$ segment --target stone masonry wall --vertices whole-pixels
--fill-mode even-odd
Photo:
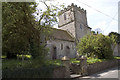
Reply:
[[[3,80],[5,78],[20,78],[18,79],[27,78],[64,78],[70,75],[66,73],[66,70],[64,66],[56,66],[53,70],[51,67],[52,71],[51,72],[47,71],[48,74],[45,73],[47,72],[41,72],[41,69],[39,68],[22,68],[8,69],[3,69],[2,72],[3,70],[2,75]]]
[[[89,75],[96,73],[100,71],[102,71],[106,69],[108,69],[114,67],[118,67],[116,66],[120,65],[120,60],[110,60],[108,61],[100,62],[92,64],[88,64],[87,67],[88,76]],[[81,73],[80,69],[80,65],[76,64],[71,64],[70,68],[72,69],[74,73],[78,74]]]
[[[116,44],[116,45],[113,51],[113,55],[116,56],[120,56],[120,44]],[[112,45],[112,47],[113,47],[113,46]]]
[[[47,45],[48,43],[47,48],[49,48],[49,52],[47,56],[48,59],[51,59],[52,58],[53,48],[52,50],[54,44],[55,47],[56,45],[56,51],[57,59],[60,59],[67,54],[68,54],[68,57],[71,58],[75,58],[76,54],[75,53],[75,46],[74,42],[67,41],[59,40],[50,40],[52,41],[48,41],[47,43]],[[66,53],[66,46],[69,46],[70,50],[69,48],[69,53]],[[61,44],[63,44],[63,48],[61,51]]]
[[[80,10],[79,11],[77,7],[74,8],[75,14],[75,22],[76,32],[76,36],[77,40],[78,40],[87,34],[89,34],[91,30],[92,29],[88,28],[87,19],[86,15],[86,11]]]
[[[64,13],[59,16],[59,27],[61,27],[66,24],[71,23],[69,22],[74,21],[74,17],[73,8],[69,8],[71,9],[65,11]],[[66,16],[66,20],[65,18]]]
[[[77,7],[77,5],[71,4],[73,5],[69,6],[62,11],[61,10],[62,13],[59,17],[59,28],[70,32],[74,37],[78,40],[84,36],[85,35],[90,33],[91,31],[91,30],[88,26],[87,21],[86,10],[82,9],[84,8]]]
[[[97,63],[88,65],[88,75],[96,73],[100,71],[114,67],[117,67],[118,65],[118,60],[111,60],[109,61],[99,62]]]
[[[65,77],[66,71],[66,70],[64,66],[59,66],[55,68],[53,72],[52,78],[65,78],[66,76]],[[68,76],[69,76],[69,75],[68,74]]]

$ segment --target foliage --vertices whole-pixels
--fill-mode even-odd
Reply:
[[[3,27],[2,31],[3,49],[3,54],[7,55],[7,58],[11,58],[14,54],[16,56],[17,54],[21,55],[20,54],[24,55],[28,54],[32,55],[33,58],[37,57],[38,55],[41,56],[42,56],[42,53],[44,57],[44,52],[46,53],[48,52],[45,52],[46,41],[48,40],[48,37],[51,30],[51,26],[52,26],[57,23],[57,19],[58,11],[59,8],[54,5],[47,6],[46,1],[42,1],[42,3],[44,3],[47,8],[44,10],[41,8],[37,9],[37,4],[34,2],[15,2],[3,2],[2,5],[2,22]]]
[[[36,16],[37,25],[39,26],[35,27],[40,31],[40,36],[41,34],[40,39],[40,41],[41,39],[43,43],[47,43],[46,42],[49,38],[52,31],[52,28],[50,27],[52,27],[57,24],[58,24],[58,19],[57,18],[59,14],[59,12],[62,8],[63,10],[64,5],[55,4],[53,3],[47,4],[47,1],[51,1],[49,0],[40,0],[39,2],[44,4],[46,8],[47,9],[37,8],[37,11],[35,12],[36,14],[35,18]]]
[[[34,59],[28,59],[23,61],[14,59],[7,59],[2,61],[2,69],[9,69],[22,68],[40,68],[42,66],[46,66],[55,65],[53,66],[57,65],[56,66],[62,65],[62,64],[61,60],[45,60],[45,62],[41,61],[39,57],[38,57]]]
[[[93,64],[94,63],[106,61],[106,59],[101,59],[89,57],[87,57],[87,63],[89,64]],[[46,61],[46,64],[50,65],[51,64],[60,66],[61,64],[62,66],[62,61],[58,59],[56,60],[50,60]],[[80,64],[80,60],[76,60],[76,58],[71,58],[70,61],[71,63]]]
[[[26,58],[31,59],[32,56],[31,55],[17,55],[18,58],[22,58],[22,56],[24,56]]]
[[[1,58],[4,59],[7,57],[3,55],[2,54]]]
[[[82,42],[78,43],[77,48],[77,49],[80,54],[81,55],[85,55],[89,57],[90,56],[94,57],[98,57],[100,59],[109,59],[113,58],[113,52],[111,46],[114,42],[114,38],[109,38],[111,37],[100,34],[92,34],[85,36],[79,40]]]
[[[87,57],[87,64],[93,64],[94,63],[106,61],[106,59],[101,59],[89,57]],[[76,60],[76,58],[72,58],[71,60],[70,58],[71,63],[73,63],[80,64],[80,60]]]
[[[106,61],[106,59],[101,59],[89,57],[87,59],[87,63],[89,64],[93,64],[94,63]]]
[[[6,61],[2,61],[2,69],[7,69],[5,68],[13,69],[17,67],[18,65],[19,67],[21,63],[18,63],[21,61],[15,60],[4,60]]]
[[[112,39],[112,37],[115,38],[116,43],[120,43],[120,34],[116,32],[112,32],[110,33],[109,33],[108,37],[109,35]],[[113,37],[113,35],[115,36],[117,37]]]
[[[119,57],[113,57],[116,59],[120,59],[120,55]]]
[[[39,68],[43,66],[50,66],[51,65],[55,66],[59,66],[63,65],[62,61],[60,59],[54,60],[45,60],[45,62],[43,63],[39,61],[39,59],[25,60],[23,62],[20,60],[11,59],[9,60],[2,61],[2,69],[8,69],[23,68]],[[87,57],[87,63],[89,64],[93,64],[94,63],[106,61],[108,59],[101,59],[89,57]],[[77,58],[71,58],[70,61],[71,63],[80,64],[80,61],[78,60],[75,59]],[[115,59],[120,59],[119,57],[115,57]]]
[[[33,47],[32,45],[30,51],[32,54],[31,53],[33,59],[34,58],[39,57],[41,60],[44,59],[44,58],[48,52],[48,49],[43,46],[45,45],[39,45],[41,46],[37,45],[33,45]]]
[[[33,3],[25,2],[19,3],[15,2],[11,3],[12,2],[3,2],[2,7],[2,18],[3,24],[2,22],[3,28],[3,32],[2,36],[3,44],[3,54],[15,55],[18,54],[29,54],[30,52],[30,42],[34,42],[35,44],[39,44],[39,32],[38,30],[34,28],[35,24],[34,16],[32,16],[32,13],[36,11],[35,10],[36,4],[32,2]],[[31,6],[32,4],[33,6],[33,7]],[[8,58],[8,55],[7,56]]]
[[[4,69],[8,69],[21,68],[38,68],[42,66],[43,65],[43,61],[42,61],[37,58],[38,59],[34,59],[24,60],[24,61],[12,59],[4,60],[2,63],[2,68]]]
[[[21,68],[7,69],[3,69],[2,72],[2,78],[51,78],[52,76],[53,71],[55,67],[56,66],[51,65],[47,66],[48,65],[42,65],[41,67],[37,68]]]
[[[62,61],[58,59],[54,60],[46,60],[45,64],[48,65],[58,65],[58,66],[62,65]]]
[[[69,62],[79,64],[80,62],[80,60],[76,60],[76,58],[73,58],[69,60],[71,61]]]
[[[23,59],[22,58],[22,56],[24,56],[25,59],[31,59],[33,57],[31,55],[18,55],[17,53],[17,58]],[[4,55],[1,56],[2,59],[6,59],[8,57]]]

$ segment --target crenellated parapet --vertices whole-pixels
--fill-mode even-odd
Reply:
[[[67,11],[68,11],[73,8],[73,10],[76,9],[77,11],[81,11],[86,14],[86,10],[85,10],[79,6],[79,8],[76,4],[75,6],[73,2],[72,4],[67,6],[67,7],[62,10],[61,9],[61,14],[62,14]]]

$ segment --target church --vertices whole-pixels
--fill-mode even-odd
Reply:
[[[59,29],[53,28],[52,34],[50,40],[47,41],[47,46],[45,47],[49,48],[49,51],[47,57],[50,59],[60,59],[64,56],[66,56],[70,58],[75,58],[77,54],[76,47],[77,42],[79,42],[80,38],[81,38],[87,34],[90,34],[91,30],[91,29],[88,25],[87,21],[86,10],[82,9],[84,8],[77,7],[77,5],[71,4],[69,7],[68,5],[66,9],[65,7],[65,9],[61,11],[61,15],[59,15],[59,23],[58,25]]]

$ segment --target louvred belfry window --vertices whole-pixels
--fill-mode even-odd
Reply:
[[[63,50],[63,44],[61,44],[61,50]]]
[[[66,20],[66,14],[64,12],[64,20]]]

